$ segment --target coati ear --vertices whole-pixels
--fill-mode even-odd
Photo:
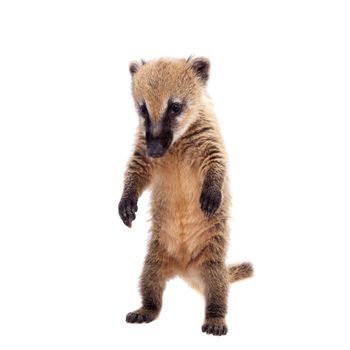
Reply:
[[[139,61],[132,61],[129,66],[129,70],[132,76],[139,70],[141,66],[146,64],[146,61],[142,59],[141,59],[140,63]]]
[[[194,57],[196,58],[189,57],[188,62],[190,66],[196,75],[204,83],[206,83],[209,78],[210,63],[209,59],[208,59],[204,57]]]

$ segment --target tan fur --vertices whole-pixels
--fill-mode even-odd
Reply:
[[[225,323],[227,283],[252,276],[252,265],[244,264],[226,267],[225,262],[228,238],[228,226],[230,199],[228,179],[226,170],[227,158],[223,142],[211,103],[207,95],[205,85],[206,81],[198,76],[196,69],[198,64],[210,64],[205,58],[188,60],[182,59],[160,59],[143,64],[133,63],[130,69],[133,75],[132,93],[137,106],[146,102],[152,124],[151,131],[157,134],[169,99],[186,100],[185,108],[178,119],[174,133],[174,139],[168,151],[160,158],[146,157],[145,126],[144,121],[140,118],[134,155],[129,162],[125,177],[125,185],[122,200],[127,201],[129,197],[135,201],[148,186],[151,190],[151,203],[152,225],[148,254],[145,261],[145,267],[141,280],[141,291],[143,295],[143,307],[137,312],[128,315],[130,322],[146,322],[153,319],[158,314],[161,303],[161,295],[167,279],[179,274],[192,286],[199,290],[206,296],[207,302],[206,322],[203,329],[209,333],[215,334],[214,328],[219,327],[218,335],[223,334],[227,331]],[[215,200],[214,192],[221,201],[217,211],[206,216],[200,205],[201,194],[210,194]],[[156,309],[152,317],[146,311],[147,303]],[[151,284],[151,278],[159,282]]]

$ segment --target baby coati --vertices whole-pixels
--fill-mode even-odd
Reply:
[[[140,119],[135,148],[126,170],[124,189],[119,205],[119,214],[124,224],[130,227],[135,217],[138,199],[144,190],[150,186],[151,192],[151,210],[152,220],[151,235],[140,283],[140,289],[142,297],[142,307],[126,316],[126,321],[132,323],[152,322],[158,315],[162,305],[162,296],[167,280],[177,275],[183,277],[189,284],[203,293],[206,303],[205,320],[201,330],[209,334],[222,335],[228,333],[225,321],[229,283],[252,276],[253,270],[252,265],[248,263],[226,266],[225,261],[229,231],[228,227],[230,198],[227,171],[227,159],[222,139],[206,89],[210,65],[208,59],[200,57],[190,59],[160,59],[147,62],[132,62],[129,67],[132,78],[132,92]]]

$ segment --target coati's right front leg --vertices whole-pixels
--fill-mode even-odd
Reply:
[[[140,283],[140,289],[142,297],[142,304],[141,308],[127,314],[126,318],[126,322],[131,323],[148,323],[154,320],[158,316],[161,309],[163,292],[165,288],[166,282],[170,275],[169,264],[166,260],[164,253],[160,247],[158,240],[152,240],[150,243],[148,252],[145,261]]]

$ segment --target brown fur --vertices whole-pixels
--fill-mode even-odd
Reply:
[[[149,115],[150,132],[159,133],[160,127],[166,108],[167,100],[176,98],[184,102],[184,108],[181,114],[171,126],[174,138],[167,152],[160,158],[147,157],[147,145],[145,139],[145,124],[141,117],[138,131],[134,154],[130,160],[125,175],[125,185],[119,208],[120,214],[125,224],[130,226],[137,210],[137,200],[146,188],[150,187],[152,192],[151,201],[152,225],[151,234],[140,285],[142,297],[142,308],[127,315],[127,322],[149,322],[156,318],[160,311],[162,302],[162,294],[167,280],[175,275],[179,275],[204,294],[206,302],[205,320],[202,330],[208,334],[221,335],[227,332],[225,321],[229,283],[252,276],[252,264],[246,263],[227,267],[225,262],[228,239],[228,226],[230,199],[228,180],[226,169],[227,159],[222,139],[210,101],[206,93],[205,87],[209,72],[209,61],[204,58],[186,59],[161,59],[145,63],[133,62],[130,66],[130,71],[133,77],[132,91],[137,107],[146,102]]]

